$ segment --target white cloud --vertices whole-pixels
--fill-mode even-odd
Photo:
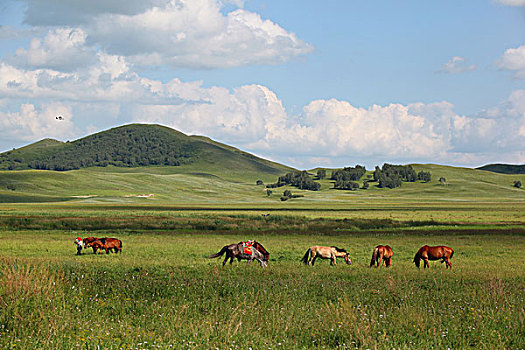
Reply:
[[[475,70],[477,68],[475,64],[473,64],[469,65],[464,57],[454,56],[454,57],[449,60],[449,61],[442,65],[440,71],[443,72],[454,74]]]
[[[517,48],[511,48],[506,50],[501,58],[497,63],[497,65],[500,69],[507,70],[515,72],[515,76],[521,79],[525,79],[525,44]]]
[[[99,44],[107,53],[126,56],[132,61],[144,65],[170,65],[175,67],[212,68],[231,67],[249,64],[270,64],[284,62],[295,56],[311,52],[311,47],[292,33],[288,32],[278,25],[268,20],[264,20],[257,14],[240,9],[233,11],[224,16],[220,11],[219,5],[214,0],[198,0],[189,2],[173,2],[164,7],[154,7],[134,16],[122,15],[105,15],[98,17],[90,31],[90,39]]]
[[[61,139],[73,136],[75,127],[72,121],[72,112],[70,107],[60,103],[51,103],[40,106],[36,106],[30,103],[26,103],[21,105],[18,111],[12,112],[0,112],[0,135],[3,140],[23,140],[29,142],[36,141],[45,138],[54,138]],[[63,118],[60,120],[56,119],[59,115]]]
[[[49,69],[27,70],[16,68],[4,63],[0,64],[0,101],[4,101],[3,110],[14,110],[0,114],[0,125],[2,140],[15,135],[28,141],[46,137],[68,138],[100,128],[131,122],[149,122],[170,126],[189,134],[200,134],[279,161],[295,161],[292,165],[317,166],[312,160],[332,159],[339,164],[352,164],[358,160],[401,162],[419,161],[478,165],[493,160],[519,162],[525,162],[525,90],[516,90],[500,105],[474,116],[463,116],[454,112],[454,106],[448,102],[379,105],[361,109],[346,101],[334,99],[310,101],[298,115],[289,115],[277,95],[266,87],[259,85],[246,85],[231,90],[221,87],[204,88],[200,82],[183,82],[177,79],[166,82],[145,78],[132,71],[124,57],[98,54],[98,65],[76,72],[60,72]],[[65,123],[56,125],[54,118],[58,113],[67,117]],[[74,119],[76,125],[84,124],[84,129],[76,130],[71,123]],[[40,102],[26,103],[27,97]]]
[[[221,1],[215,0],[157,0],[124,2],[115,0],[77,1],[53,0],[27,1],[25,22],[32,25],[54,27],[44,39],[33,38],[29,48],[21,48],[9,59],[9,63],[18,67],[49,68],[61,71],[70,71],[76,67],[86,67],[90,62],[89,57],[94,58],[96,52],[112,56],[124,56],[128,62],[146,66],[169,65],[173,67],[206,68],[216,68],[233,67],[252,64],[274,64],[287,61],[294,57],[312,52],[311,46],[274,22],[262,19],[258,14],[239,8],[224,14]],[[241,7],[243,1],[227,1]]]
[[[58,28],[48,32],[44,40],[37,38],[32,39],[27,49],[23,48],[17,49],[15,54],[7,58],[7,62],[19,67],[42,68],[46,68],[67,71],[71,71],[81,67],[89,66],[95,62],[95,50],[86,46],[86,35],[84,31],[80,29],[66,28]]]

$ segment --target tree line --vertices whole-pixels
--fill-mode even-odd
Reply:
[[[330,178],[333,182],[334,189],[349,190],[367,189],[370,182],[377,182],[378,188],[393,188],[400,187],[403,182],[413,182],[418,181],[431,182],[431,172],[420,171],[418,174],[410,165],[394,165],[386,163],[382,167],[376,166],[373,175],[373,179],[365,179],[360,186],[359,182],[366,173],[366,167],[359,165],[352,167],[346,167],[342,169],[333,171]],[[279,177],[276,183],[265,185],[269,189],[290,185],[302,189],[316,191],[321,188],[320,183],[316,182],[307,171],[294,171]],[[317,171],[317,181],[326,177],[326,170],[321,169]]]

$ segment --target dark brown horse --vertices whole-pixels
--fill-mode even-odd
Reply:
[[[248,264],[253,260],[257,260],[260,264],[261,267],[266,267],[268,263],[269,254],[259,242],[253,241],[249,250],[244,247],[242,242],[236,244],[232,244],[224,246],[219,252],[208,256],[208,258],[216,258],[226,254],[226,256],[223,262],[223,267],[227,262],[229,258],[232,265],[234,257],[240,261],[242,259],[248,260]],[[258,246],[263,248],[265,252],[264,254],[256,248]]]
[[[90,245],[93,249],[94,254],[95,253],[99,250],[99,254],[101,254],[103,248],[106,252],[106,254],[110,254],[108,253],[113,250],[116,253],[121,253],[122,247],[122,241],[118,239],[112,238],[102,238],[89,243],[88,248]]]
[[[418,269],[420,266],[420,260],[423,259],[424,263],[424,268],[430,267],[429,266],[428,260],[442,260],[441,263],[446,262],[446,268],[452,268],[451,259],[455,251],[451,248],[446,246],[431,246],[425,245],[419,249],[415,256],[413,261]]]
[[[383,260],[386,267],[390,267],[391,265],[391,260],[393,256],[393,251],[391,247],[387,245],[379,245],[374,248],[374,250],[372,256],[372,258],[370,263],[370,267],[374,266],[376,263],[378,268],[379,267],[383,264]]]
[[[351,264],[351,260],[348,252],[344,249],[339,248],[334,246],[326,247],[328,246],[310,246],[301,260],[305,264],[314,266],[316,258],[330,259],[330,265],[332,266],[336,265],[336,261],[337,257],[344,257],[346,264]]]

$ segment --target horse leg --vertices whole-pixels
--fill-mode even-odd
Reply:
[[[448,268],[452,269],[452,266],[451,261],[448,257],[446,260],[446,268]]]
[[[429,264],[428,260],[429,262],[428,258],[424,257],[426,258],[423,258],[424,264],[424,268],[428,268],[427,267],[429,268]]]
[[[311,265],[314,266],[315,262],[315,261],[317,258],[317,253],[316,255],[310,258],[309,265],[311,261]]]
[[[383,261],[383,255],[381,252],[378,256],[377,266],[378,268],[382,265]]]
[[[224,267],[227,262],[227,261],[229,258],[229,257],[227,254],[222,264],[223,266]]]
[[[383,261],[385,261],[385,265],[386,267],[390,267],[391,265],[391,258],[388,258]]]
[[[332,266],[336,265],[336,256],[334,255],[331,256],[331,261],[330,265]]]

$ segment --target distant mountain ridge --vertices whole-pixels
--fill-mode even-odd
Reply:
[[[119,167],[163,166],[177,166],[199,162],[208,163],[220,162],[226,166],[255,168],[265,173],[280,173],[291,168],[269,161],[201,136],[188,136],[178,131],[161,125],[141,124],[130,124],[93,134],[71,142],[62,142],[51,139],[45,139],[34,143],[27,146],[0,154],[0,170],[17,170],[36,169],[65,171],[96,166],[105,167],[109,165]]]
[[[501,164],[491,164],[480,167],[479,167],[475,169],[489,171],[497,173],[506,174],[525,174],[525,164],[521,165]]]

